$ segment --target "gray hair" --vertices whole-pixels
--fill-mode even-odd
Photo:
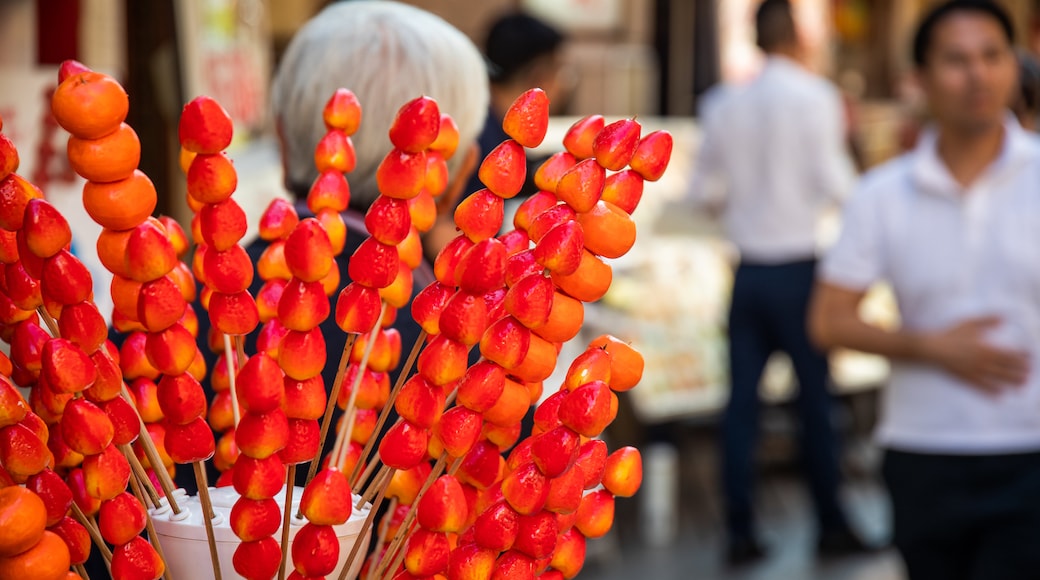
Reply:
[[[346,176],[351,187],[351,206],[366,209],[378,195],[375,177],[377,166],[392,146],[387,133],[399,107],[422,94],[437,100],[441,112],[451,115],[459,127],[459,150],[449,162],[452,178],[484,124],[489,100],[487,70],[480,52],[464,34],[436,15],[406,4],[377,0],[354,0],[329,5],[300,29],[289,44],[272,84],[271,101],[275,120],[280,126],[287,185],[296,193],[308,187],[317,176],[313,158],[314,149],[326,131],[321,114],[325,104],[337,88],[347,88],[356,94],[363,110],[360,128],[352,138],[357,152],[357,168]]]

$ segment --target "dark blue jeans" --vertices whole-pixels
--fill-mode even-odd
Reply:
[[[806,327],[807,307],[814,279],[815,261],[809,260],[777,265],[757,265],[742,263],[736,271],[729,322],[731,393],[724,415],[722,427],[722,473],[729,531],[732,537],[753,535],[753,490],[754,458],[758,435],[759,407],[759,385],[767,360],[775,351],[783,351],[791,358],[798,381],[795,405],[800,421],[800,450],[820,528],[825,531],[842,529],[847,526],[837,498],[840,479],[837,441],[831,421],[831,397],[827,389],[828,365],[826,357],[809,343]]]

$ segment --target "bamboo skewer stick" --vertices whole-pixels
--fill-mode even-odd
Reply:
[[[160,558],[164,563],[164,570],[163,577],[167,580],[173,580],[169,567],[166,563],[167,561],[160,542],[159,541],[154,526],[151,514],[146,511],[146,528],[149,540],[153,546]],[[130,484],[134,494],[143,505],[145,501],[141,486],[135,477],[130,477]]]
[[[392,544],[384,553],[384,558],[381,562],[374,577],[383,580],[391,579],[395,574],[396,570],[403,560],[405,555],[404,544],[408,536],[415,519],[414,512],[409,512],[409,515],[402,524],[400,529]],[[388,566],[386,566],[387,562],[393,562]]]
[[[398,497],[392,497],[387,509],[388,518],[387,516],[380,526],[377,538],[376,550],[374,552],[371,568],[377,568],[380,562],[382,554],[380,548],[386,541],[386,537],[389,531],[391,515],[396,511],[398,504]]]
[[[162,504],[159,496],[145,470],[143,466],[138,459],[132,448],[129,444],[119,446],[130,465],[133,473],[138,481],[147,493],[148,498],[153,507],[158,508]],[[144,502],[142,497],[142,504]]]
[[[383,481],[389,472],[389,477],[393,477],[393,475],[396,470],[389,466],[382,466],[379,473],[361,496],[361,499],[358,500],[358,508],[365,504],[365,502],[371,499],[380,486],[378,482]],[[369,470],[365,470],[364,480],[367,480],[370,474]],[[375,468],[375,462],[372,462],[372,468]],[[389,480],[387,480],[386,484],[389,484]]]
[[[198,490],[198,496],[202,505],[203,511],[203,516],[209,545],[215,580],[222,580],[220,565],[212,522],[214,515],[213,507],[210,500],[208,484],[205,469],[203,462],[196,461],[192,464],[194,469]]]
[[[60,332],[54,317],[42,306],[37,307],[37,311],[40,317],[45,323],[52,337],[60,337]]]
[[[376,334],[380,329],[387,305],[383,301],[379,318],[368,335],[368,339],[365,345],[355,378],[351,387],[350,395],[344,413],[346,421],[338,432],[331,456],[331,465],[340,466],[345,458],[344,455],[352,434],[356,416],[356,405],[357,393],[376,341]]]
[[[164,466],[153,441],[139,412],[137,414],[140,431],[138,438],[164,493],[165,497],[175,514],[179,514],[181,510],[173,494],[174,486],[172,479]],[[131,405],[137,411],[133,398],[124,383],[122,390],[122,395]]]
[[[361,543],[360,539],[365,537],[371,528],[378,510],[385,496],[389,480],[389,476],[384,476],[380,486],[380,490],[377,497],[372,505],[356,541],[339,575],[338,580],[345,580],[346,576],[351,568],[360,550]],[[378,544],[375,551],[378,553]]]
[[[349,362],[349,354],[357,337],[357,334],[350,334],[347,338],[340,359],[339,365],[331,393],[328,399],[320,430],[318,452],[310,464],[307,477],[304,483],[309,483],[315,475],[320,464],[321,456],[324,450],[324,445],[331,422],[332,415],[344,378],[346,368]]]
[[[393,562],[389,569],[380,566],[373,577],[378,578],[386,578],[390,577],[383,575],[388,572],[392,575],[404,557],[404,551],[400,549],[416,516],[419,503],[434,481],[443,473],[447,459],[447,454],[443,454],[437,461],[413,502],[406,517],[385,554],[384,564],[392,558]]]
[[[237,428],[241,418],[241,414],[239,402],[237,394],[236,377],[239,366],[236,362],[235,350],[233,349],[230,335],[223,333],[224,350],[230,388],[230,394],[234,425]]]
[[[112,557],[112,553],[102,537],[95,523],[90,518],[89,519],[74,501],[71,506],[73,516],[79,523],[85,527],[101,554],[106,565],[110,570],[110,565]]]
[[[288,558],[290,523],[292,515],[292,504],[295,485],[296,468],[296,464],[288,465],[284,506],[284,516],[282,525],[281,548],[281,561],[278,576],[279,580],[285,580],[286,569]]]
[[[369,456],[374,448],[377,437],[375,435],[380,433],[389,417],[390,412],[399,393],[410,373],[427,335],[425,329],[421,331],[412,347],[408,357],[388,398],[387,402],[382,409],[375,428],[373,432],[374,436],[369,439],[352,471],[349,480],[350,485],[353,489],[358,483],[358,475],[361,466],[368,460]]]
[[[463,462],[464,456],[456,457],[447,471],[448,475],[454,476],[457,472]]]
[[[238,369],[245,365],[247,358],[245,353],[244,336],[235,334],[233,338],[237,355]]]
[[[85,568],[82,564],[77,564],[73,566],[77,574],[84,580],[90,580],[90,577],[87,572]]]

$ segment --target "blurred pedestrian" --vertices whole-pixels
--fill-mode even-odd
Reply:
[[[753,523],[753,477],[760,402],[758,389],[766,362],[775,351],[785,351],[791,358],[798,381],[796,408],[801,422],[800,447],[819,526],[818,549],[822,555],[849,553],[867,548],[851,530],[838,498],[840,478],[838,446],[831,419],[827,358],[809,343],[805,326],[806,309],[813,282],[817,250],[816,225],[823,210],[842,199],[851,186],[855,175],[846,148],[845,113],[838,89],[809,71],[801,62],[802,49],[789,1],[765,0],[756,12],[757,42],[768,56],[761,74],[747,86],[723,95],[704,120],[704,134],[693,184],[694,200],[721,214],[727,233],[741,254],[736,272],[729,321],[731,392],[722,423],[722,470],[729,537],[728,560],[735,564],[755,560],[764,554]]]
[[[885,451],[883,469],[894,512],[894,539],[912,579],[1040,579],[1040,383],[1032,367],[1040,339],[1040,264],[1034,256],[1040,244],[1040,145],[1007,110],[1018,90],[1012,24],[1006,12],[992,1],[954,0],[935,7],[922,21],[913,42],[913,57],[934,121],[911,152],[874,170],[865,178],[847,207],[841,238],[823,262],[810,317],[811,336],[822,348],[845,347],[888,356],[894,364],[883,399],[877,437]],[[894,289],[903,325],[898,331],[882,330],[863,321],[857,311],[868,288],[883,279]]]

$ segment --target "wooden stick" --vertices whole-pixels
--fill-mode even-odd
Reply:
[[[356,402],[358,390],[367,368],[368,361],[376,343],[376,334],[381,327],[387,304],[382,302],[380,316],[369,333],[355,377],[344,413],[347,418],[342,428],[338,432],[331,456],[333,465],[340,466],[345,459],[345,450],[350,441],[356,417]]]
[[[112,553],[102,537],[94,522],[86,516],[79,506],[74,501],[71,506],[73,516],[79,523],[85,527],[92,539],[99,549],[100,552],[106,565],[110,570],[110,565],[112,557]]]
[[[281,547],[281,561],[278,576],[280,580],[285,580],[286,569],[289,549],[289,541],[290,523],[292,515],[292,503],[295,484],[296,464],[289,464],[287,471],[287,481],[284,505],[284,516],[282,528]]]
[[[385,554],[388,560],[393,556],[393,562],[389,569],[391,576],[403,559],[404,551],[400,549],[416,516],[418,504],[436,479],[443,473],[448,455],[444,453],[437,461],[413,502],[405,519],[394,538],[393,542]],[[374,576],[376,578],[386,578],[390,576],[382,576],[388,570],[381,565]]]
[[[358,509],[361,509],[361,506],[365,504],[365,502],[371,499],[380,486],[378,482],[383,481],[389,472],[391,478],[396,470],[389,466],[383,466],[380,470],[379,474],[375,476],[372,482],[358,500]],[[365,479],[368,479],[368,472],[366,469],[365,474]],[[372,462],[372,466],[375,467],[375,462]],[[385,483],[389,483],[388,479]]]
[[[319,447],[317,453],[310,464],[306,480],[308,484],[314,477],[320,464],[325,442],[331,422],[332,413],[335,408],[345,375],[345,371],[349,361],[349,354],[357,337],[356,333],[347,336],[344,348],[341,354],[337,373],[321,424],[319,439]]]
[[[385,405],[382,409],[375,428],[373,432],[374,436],[367,442],[348,480],[352,489],[354,489],[360,468],[368,459],[375,445],[376,437],[382,430],[393,408],[394,403],[410,372],[425,341],[427,334],[425,330],[421,330],[402,369]]]
[[[60,332],[54,317],[42,306],[37,307],[37,312],[48,328],[52,337],[60,337]]]
[[[376,547],[372,561],[371,568],[377,568],[381,559],[381,550],[379,549],[386,541],[392,515],[396,510],[398,506],[398,497],[392,497],[387,509],[387,515],[384,519],[379,528]]]
[[[153,520],[150,513],[146,512],[146,528],[150,542],[163,562],[167,562],[166,558],[154,527]],[[130,477],[130,484],[134,494],[143,505],[145,501],[141,486],[135,477]],[[167,580],[173,580],[169,566],[165,564],[163,577]]]
[[[244,339],[244,335],[234,335],[233,338],[237,354],[238,368],[240,368],[245,365],[247,359],[245,351]]]
[[[77,574],[84,580],[90,580],[90,576],[88,574],[83,564],[77,564],[73,566]]]
[[[134,408],[138,418],[140,430],[138,440],[141,444],[143,449],[162,488],[165,496],[174,513],[179,514],[181,510],[173,494],[174,484],[159,455],[155,444],[147,430],[146,425],[138,412],[133,398],[124,383],[122,390],[122,395]]]
[[[214,533],[212,520],[215,516],[209,494],[208,485],[204,464],[201,460],[192,463],[199,492],[198,494],[203,510],[203,517],[207,534],[215,580],[222,580],[219,558]]]
[[[234,425],[236,429],[240,421],[241,415],[238,397],[237,395],[236,378],[238,366],[236,362],[235,350],[233,349],[230,335],[223,333],[223,338],[225,358],[229,380],[230,390],[230,395],[232,407]]]
[[[457,472],[461,465],[465,456],[461,456],[454,459],[451,465],[447,471],[448,475],[454,476]]]
[[[382,580],[387,580],[391,578],[395,575],[396,570],[403,560],[406,553],[403,545],[414,522],[414,515],[410,515],[402,525],[398,534],[404,533],[404,536],[396,537],[393,544],[384,554],[384,559],[380,563],[375,578]],[[392,563],[388,566],[384,565],[392,560]]]
[[[387,487],[386,485],[381,485],[379,494],[372,505],[355,543],[337,580],[345,580],[346,576],[351,568],[360,550],[361,543],[361,538],[365,537],[369,531],[374,521],[377,512],[384,498]],[[378,553],[379,544],[376,545],[376,553]],[[388,517],[393,513],[389,512]]]
[[[379,451],[376,451],[371,463],[358,480],[358,488],[359,490],[363,489],[365,491],[361,495],[364,499],[366,501],[370,500],[375,493],[375,485],[370,484],[366,484],[369,477],[375,469],[375,466],[381,465],[381,459]]]
[[[148,476],[146,471],[129,444],[119,446],[121,450],[127,459],[136,478],[147,493],[148,498],[153,507],[160,508],[161,501],[157,491]]]
[[[356,484],[351,484],[351,489],[363,489],[375,470],[377,466],[381,465],[381,455],[377,452],[373,457],[370,463],[366,467],[365,471],[360,476]],[[365,500],[370,499],[371,495],[369,492],[370,486],[362,495],[368,496]]]

